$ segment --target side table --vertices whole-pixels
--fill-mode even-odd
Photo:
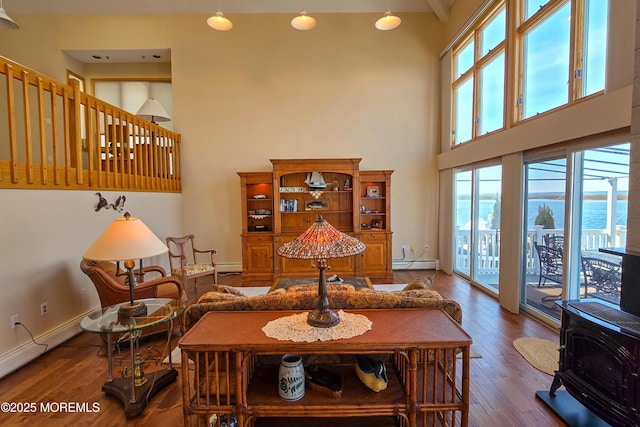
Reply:
[[[142,373],[141,365],[145,362],[140,357],[138,350],[138,340],[144,329],[166,323],[169,343],[169,349],[171,349],[171,322],[185,311],[185,304],[180,300],[164,298],[141,299],[146,304],[147,314],[143,316],[133,317],[127,319],[119,318],[118,314],[119,304],[108,307],[99,312],[86,316],[81,320],[80,325],[84,331],[106,335],[108,351],[108,379],[102,387],[102,391],[119,399],[124,405],[126,417],[135,417],[143,411],[148,399],[165,386],[176,380],[178,374],[172,365],[171,355],[169,351],[169,363],[167,368],[146,374]],[[128,333],[131,355],[130,366],[123,369],[121,378],[113,378],[111,335]]]

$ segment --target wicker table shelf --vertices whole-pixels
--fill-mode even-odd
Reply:
[[[194,365],[183,363],[182,380],[185,425],[190,425],[192,416],[198,416],[200,426],[210,414],[235,415],[239,426],[261,425],[263,417],[307,418],[397,417],[403,425],[414,426],[423,424],[461,426],[468,426],[469,392],[469,351],[472,338],[443,311],[427,309],[384,310],[353,310],[349,312],[365,315],[373,324],[372,329],[362,335],[347,339],[306,343],[279,340],[265,336],[261,328],[269,321],[296,313],[292,311],[264,311],[208,312],[180,341],[183,362],[192,358]],[[323,358],[335,362],[324,366],[342,374],[344,394],[338,400],[308,388],[303,399],[292,402],[281,400],[278,395],[277,384],[279,356],[290,353],[301,354],[304,358]],[[365,387],[356,377],[353,364],[345,363],[356,354],[369,354],[388,360],[389,385],[386,390],[376,393]]]

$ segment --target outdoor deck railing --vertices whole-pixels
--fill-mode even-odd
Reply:
[[[181,192],[180,135],[134,115],[80,91],[77,81],[67,85],[0,56],[0,188],[28,189],[115,190]]]
[[[475,267],[477,275],[498,274],[500,265],[500,230],[496,229],[477,231],[476,248],[478,248]],[[590,229],[582,230],[582,251],[596,251],[600,248],[611,247],[624,247],[626,243],[626,229],[618,228],[612,240],[605,229]],[[543,229],[540,225],[527,231],[525,268],[527,274],[538,274],[539,266],[535,249],[534,243],[543,244],[545,236],[564,235],[564,229]],[[456,229],[455,261],[456,269],[460,271],[470,271],[470,230]]]

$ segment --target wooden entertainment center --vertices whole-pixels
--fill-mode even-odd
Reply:
[[[326,420],[329,416],[333,425],[355,425],[356,418],[367,417],[367,426],[392,425],[394,418],[404,426],[467,426],[469,415],[469,353],[472,339],[454,320],[441,310],[427,309],[373,309],[350,311],[367,317],[372,323],[371,330],[353,338],[310,342],[296,342],[268,337],[262,330],[268,322],[300,312],[292,311],[245,311],[209,312],[183,336],[179,343],[182,353],[182,380],[184,425],[192,425],[191,416],[198,418],[198,425],[222,425],[221,420],[236,417],[238,426],[287,425],[287,420],[293,420],[294,425],[313,425],[314,417]],[[278,363],[284,354],[302,354],[305,366],[310,357],[324,356],[322,367],[342,375],[343,393],[337,398],[307,387],[301,400],[289,401],[281,399],[278,392]],[[348,356],[367,354],[387,361],[388,385],[386,390],[375,392],[366,387],[357,377],[353,363],[347,363]],[[336,424],[339,418],[350,420],[343,424]]]
[[[368,247],[360,256],[329,260],[330,269],[327,273],[345,277],[368,277],[392,279],[391,182],[392,170],[360,171],[360,158],[339,159],[271,159],[273,172],[239,172],[242,204],[242,279],[247,280],[272,280],[279,277],[311,277],[318,276],[310,261],[278,257],[275,252],[281,245],[295,238],[303,232],[321,215],[334,227],[361,240]],[[326,187],[309,185],[308,181],[314,172],[319,172]]]

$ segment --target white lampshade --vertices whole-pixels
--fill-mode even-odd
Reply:
[[[212,16],[207,19],[207,24],[212,28],[219,31],[227,31],[233,29],[233,23],[227,18],[224,15],[219,9],[216,14]]]
[[[19,29],[19,25],[8,16],[2,6],[2,1],[0,1],[0,28],[9,29]]]
[[[145,119],[149,120],[154,123],[168,121],[172,120],[160,102],[150,97],[140,108],[136,114],[138,116]]]
[[[317,21],[312,17],[307,15],[307,12],[303,9],[298,16],[292,19],[291,23],[292,27],[298,30],[309,30],[315,27]]]
[[[401,20],[399,17],[392,15],[388,8],[383,17],[376,21],[375,26],[378,30],[384,30],[382,31],[391,30],[397,28],[401,24]]]
[[[99,261],[122,261],[149,258],[150,257],[162,254],[168,251],[168,248],[139,218],[129,217],[128,214],[124,217],[115,219],[111,224],[98,238],[94,243],[86,252],[83,257],[87,259]]]

